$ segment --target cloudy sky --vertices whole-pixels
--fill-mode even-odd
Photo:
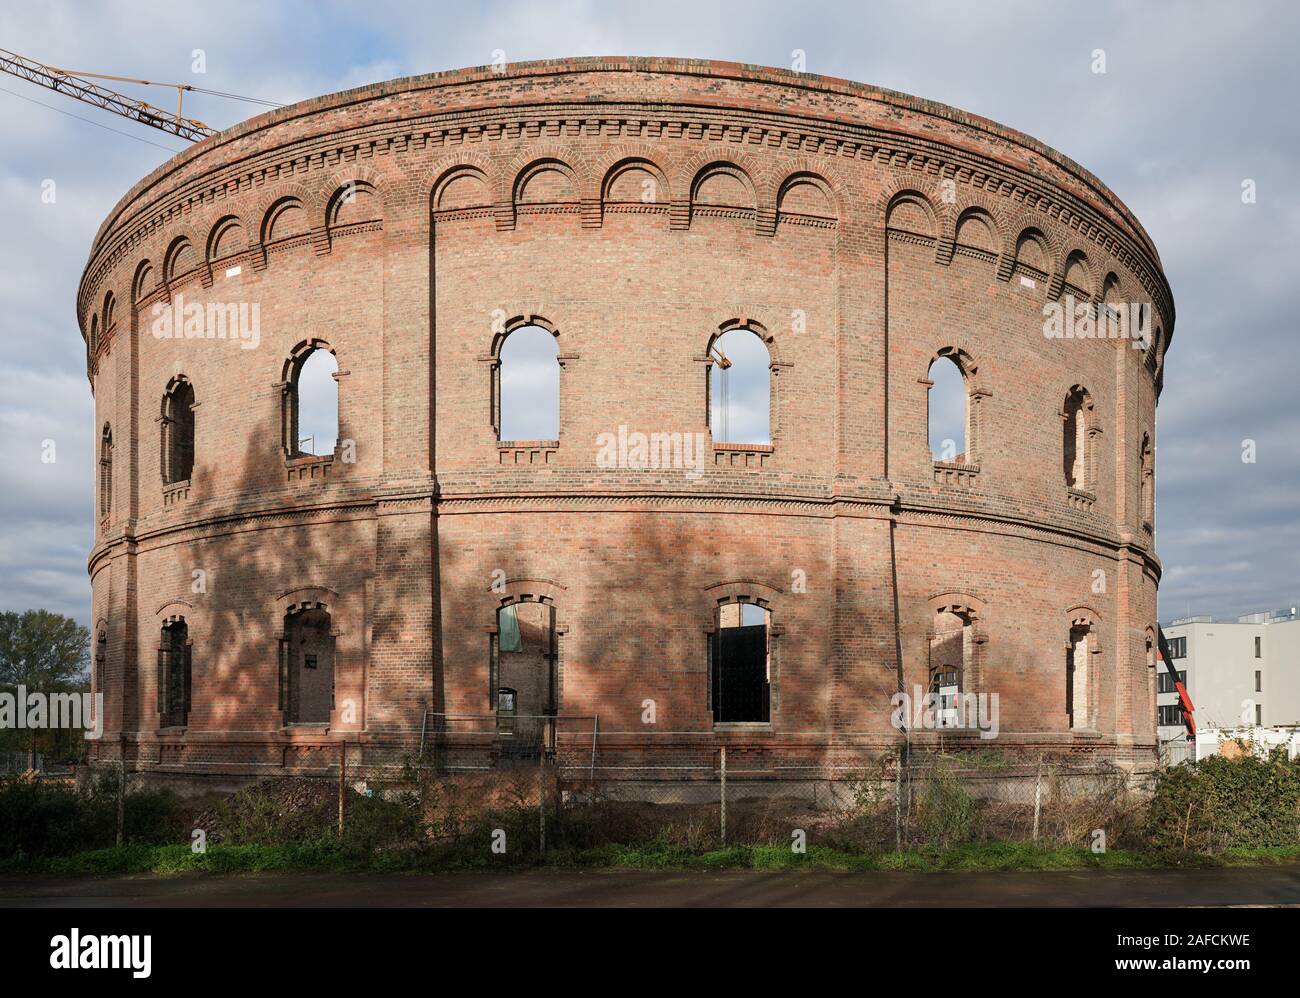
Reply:
[[[671,55],[789,66],[793,49],[805,51],[808,71],[883,85],[984,115],[1042,139],[1095,172],[1130,206],[1153,236],[1177,299],[1178,317],[1158,422],[1158,542],[1166,573],[1161,589],[1161,619],[1193,612],[1224,614],[1295,604],[1300,598],[1300,530],[1294,508],[1300,479],[1300,387],[1295,308],[1300,236],[1300,116],[1295,113],[1300,6],[1289,2],[1197,3],[896,2],[874,3],[526,2],[452,6],[428,2],[179,4],[156,2],[6,4],[0,14],[0,46],[64,68],[174,81],[286,103],[387,78],[488,63],[499,48],[510,61],[577,55]],[[8,76],[0,80],[0,610],[46,607],[88,620],[85,561],[92,537],[92,408],[73,308],[78,278],[96,228],[120,195],[185,143]],[[221,128],[257,111],[254,106],[196,95],[186,112]],[[1257,185],[1257,204],[1241,203],[1246,178]],[[1242,463],[1243,440],[1255,440],[1257,462]],[[190,72],[196,48],[205,52],[206,75]],[[1105,50],[1106,73],[1092,72],[1095,49]],[[55,461],[41,461],[45,440],[56,442]],[[167,107],[167,90],[140,95]],[[41,200],[52,179],[55,203]]]

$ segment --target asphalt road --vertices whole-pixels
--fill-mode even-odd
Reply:
[[[90,908],[225,907],[721,907],[1012,907],[1300,906],[1300,866],[1252,868],[1121,872],[1113,871],[924,874],[891,872],[852,873],[723,871],[709,872],[577,872],[544,870],[502,873],[455,873],[399,875],[319,873],[86,878],[80,877],[0,877],[0,907]]]

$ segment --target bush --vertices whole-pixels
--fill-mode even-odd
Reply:
[[[1265,760],[1249,754],[1233,759],[1216,756],[1165,771],[1158,779],[1149,813],[1148,835],[1155,848],[1192,850],[1216,854],[1231,848],[1268,848],[1300,845],[1300,759],[1288,761],[1284,750],[1277,750]]]
[[[94,782],[85,792],[65,785],[23,781],[15,779],[0,781],[0,859],[67,855],[81,850],[113,846],[116,839],[118,786],[111,776]],[[124,804],[124,842],[128,844],[160,844],[176,841],[183,833],[182,810],[178,798],[169,791],[139,790],[127,792]]]
[[[927,843],[945,847],[971,839],[973,823],[979,804],[957,775],[948,767],[938,766],[927,781],[916,805],[920,828]]]

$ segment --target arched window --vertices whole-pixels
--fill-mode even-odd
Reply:
[[[92,694],[102,697],[105,691],[105,678],[107,654],[107,634],[104,628],[100,627],[97,632],[94,665]],[[101,717],[96,713],[95,721],[102,721]]]
[[[1093,638],[1091,623],[1077,620],[1072,623],[1067,646],[1067,705],[1070,728],[1075,729],[1090,729],[1094,727],[1091,708],[1091,667],[1090,660]]]
[[[298,355],[292,365],[287,399],[289,416],[286,439],[286,452],[292,456],[326,456],[334,454],[339,432],[339,412],[338,363],[333,353],[323,346],[315,346]]]
[[[160,727],[182,727],[187,724],[191,701],[191,678],[192,674],[191,651],[187,623],[183,617],[170,618],[163,626],[158,653],[157,682],[157,707]]]
[[[1067,396],[1063,412],[1063,473],[1066,486],[1081,491],[1092,492],[1093,488],[1091,471],[1090,430],[1088,414],[1091,404],[1086,390],[1079,386],[1074,386]]]
[[[709,424],[714,444],[771,444],[771,381],[772,359],[766,343],[754,329],[740,327],[730,329],[713,339],[709,349],[710,361],[708,365]]]
[[[711,633],[709,662],[710,674],[710,698],[714,723],[770,722],[772,675],[772,634],[770,609],[760,604],[741,599],[721,603],[716,610],[716,629]]]
[[[491,705],[498,715],[498,734],[511,735],[525,753],[541,745],[545,722],[543,718],[555,715],[557,711],[558,648],[554,604],[539,600],[523,600],[498,607],[496,632],[491,636],[489,675]]]
[[[1154,481],[1153,458],[1152,448],[1149,433],[1144,433],[1142,437],[1140,455],[1140,512],[1142,528],[1149,533],[1153,531],[1154,508],[1153,493]]]
[[[105,423],[101,437],[99,479],[99,507],[101,517],[106,517],[111,514],[113,481],[112,469],[113,443],[111,426]]]
[[[286,615],[284,633],[280,643],[279,709],[283,711],[286,724],[306,723],[329,724],[334,709],[335,687],[335,641],[331,616],[324,606],[317,606],[294,610]]]
[[[185,378],[176,378],[164,396],[162,407],[162,474],[164,484],[174,484],[187,481],[191,478],[194,460],[195,418],[194,409],[195,397],[192,385]]]
[[[560,370],[557,338],[551,331],[536,325],[525,325],[509,331],[500,347],[498,377],[499,406],[497,414],[498,440],[505,442],[534,441],[558,441],[560,431]]]
[[[968,463],[968,393],[965,378],[961,369],[953,358],[941,355],[932,362],[927,376],[931,384],[928,394],[928,437],[933,460],[937,462],[960,464]]]
[[[936,616],[929,642],[929,661],[928,692],[937,698],[936,725],[940,728],[959,727],[964,719],[961,698],[966,690],[973,671],[973,631],[969,619],[951,610],[942,610]],[[970,725],[974,726],[975,718],[970,718]]]

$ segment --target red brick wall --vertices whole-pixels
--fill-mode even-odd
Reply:
[[[557,608],[561,712],[600,716],[604,731],[712,733],[705,648],[719,598],[763,598],[777,628],[771,726],[727,738],[892,743],[889,697],[896,690],[892,522],[905,686],[926,685],[930,637],[941,605],[967,606],[978,642],[982,691],[1000,695],[998,747],[1091,752],[1151,765],[1155,710],[1143,639],[1154,618],[1159,566],[1140,518],[1139,440],[1152,430],[1167,331],[1149,368],[1128,343],[1045,339],[1042,306],[1064,294],[1098,298],[1108,273],[1120,282],[1117,300],[1152,302],[1161,331],[1172,328],[1172,300],[1147,235],[1099,180],[1028,137],[949,109],[839,81],[708,63],[578,61],[398,81],[277,111],[205,142],[143,180],[114,211],[97,237],[78,301],[83,330],[113,290],[116,320],[89,361],[98,425],[114,425],[114,502],[91,556],[95,616],[108,629],[107,754],[123,735],[140,766],[235,775],[317,764],[340,734],[377,742],[415,739],[426,710],[478,713],[488,710],[488,639],[501,598],[543,597]],[[736,320],[761,330],[774,362],[771,453],[709,456],[704,474],[598,467],[599,433],[705,433],[709,337]],[[560,444],[551,451],[498,449],[490,399],[499,333],[529,320],[555,330],[562,366]],[[328,608],[336,630],[336,712],[328,728],[285,729],[277,705],[277,646],[286,612],[308,600]],[[281,431],[285,373],[296,348],[319,340],[339,359],[341,449],[333,461],[287,461]],[[958,351],[965,366],[979,430],[961,475],[937,474],[927,444],[927,370],[936,354]],[[175,300],[259,306],[259,345],[151,336],[155,305]],[[184,614],[194,646],[193,708],[188,729],[158,731],[154,659],[162,619]],[[179,373],[197,392],[195,470],[187,490],[162,487],[160,400]],[[1094,622],[1096,732],[1070,732],[1065,700],[1065,643],[1080,614]],[[1075,384],[1092,399],[1093,495],[1070,495],[1061,476],[1062,406]],[[981,247],[955,239],[959,216],[983,209],[996,233]],[[1029,226],[1047,241],[1045,270],[1026,269],[1015,244]],[[302,202],[298,230],[267,225],[285,197]],[[333,225],[332,198],[355,181],[362,199]],[[212,233],[233,215],[244,233],[214,253]],[[641,724],[645,700],[656,702],[656,728]],[[130,304],[143,260],[153,273]],[[1063,283],[1072,251],[1087,259]],[[615,177],[630,158],[647,172]],[[655,200],[638,198],[653,175]]]

